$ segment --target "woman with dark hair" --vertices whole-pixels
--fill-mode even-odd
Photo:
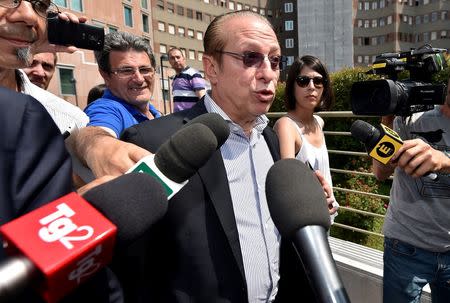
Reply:
[[[322,110],[329,110],[334,102],[334,96],[332,91],[330,78],[326,68],[318,58],[309,55],[305,55],[299,59],[297,58],[289,69],[285,92],[285,104],[288,111],[287,115],[279,119],[275,124],[274,128],[279,137],[281,158],[295,158],[309,165],[313,168],[321,182],[327,181],[330,190],[327,193],[327,200],[331,215],[333,220],[339,205],[335,200],[331,187],[332,183],[329,165],[329,160],[323,130],[324,123],[323,119],[313,113]]]

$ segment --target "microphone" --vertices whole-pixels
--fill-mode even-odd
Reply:
[[[393,130],[381,123],[379,129],[366,122],[361,120],[355,120],[350,129],[352,136],[360,141],[364,144],[369,156],[383,164],[387,164],[393,156],[400,148],[403,144],[403,142],[399,135]],[[424,175],[434,181],[438,180],[438,175],[432,171]]]
[[[0,302],[12,299],[27,287],[32,285],[37,287],[42,297],[48,302],[56,302],[62,298],[96,273],[110,262],[114,253],[120,252],[141,236],[167,212],[167,200],[165,192],[161,185],[150,176],[145,174],[127,174],[91,189],[82,197],[73,192],[20,217],[1,226],[0,231],[6,246],[6,250],[12,257],[0,263]]]
[[[169,199],[185,186],[192,175],[201,168],[224,142],[225,142],[229,135],[229,128],[224,119],[217,114],[204,114],[192,120],[180,129],[161,145],[154,155],[145,156],[126,172],[137,172],[150,174],[162,184],[166,192]]]
[[[327,205],[322,187],[313,173],[305,164],[295,159],[285,159],[276,162],[269,170],[266,181],[266,195],[270,213],[274,223],[283,237],[291,240],[299,256],[311,285],[319,303],[345,303],[350,301],[339,275],[329,247],[327,232],[330,226],[330,220]]]

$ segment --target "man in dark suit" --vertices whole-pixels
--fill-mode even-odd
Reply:
[[[126,130],[122,138],[153,152],[171,135],[185,123],[195,117],[207,112],[218,113],[226,120],[230,128],[230,136],[224,144],[177,195],[170,200],[168,213],[158,227],[153,229],[147,240],[148,248],[145,281],[140,288],[127,289],[135,301],[146,302],[270,302],[286,302],[293,297],[304,302],[314,302],[302,269],[290,243],[281,243],[281,238],[270,216],[265,195],[265,179],[269,168],[279,157],[278,141],[265,116],[274,99],[281,58],[277,38],[270,24],[264,17],[249,11],[241,11],[219,16],[209,26],[205,34],[203,63],[206,76],[210,80],[212,89],[203,99],[192,108],[161,118],[136,125]]]

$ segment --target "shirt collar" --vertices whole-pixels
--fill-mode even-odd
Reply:
[[[138,110],[135,107],[124,100],[120,98],[115,96],[109,89],[105,89],[104,93],[102,97],[103,98],[110,99],[120,103],[121,104],[127,109],[127,111],[135,117],[140,116],[146,116]],[[150,102],[148,102],[148,106],[149,110],[156,119],[162,115],[156,109]]]

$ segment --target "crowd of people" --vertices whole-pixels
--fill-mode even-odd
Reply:
[[[106,35],[103,49],[95,52],[99,72],[105,83],[93,87],[84,111],[47,91],[57,63],[57,52],[75,52],[75,47],[49,44],[46,37],[47,18],[60,18],[77,23],[87,20],[69,13],[47,14],[52,7],[49,1],[27,1],[5,0],[0,2],[0,118],[2,136],[0,174],[0,225],[77,189],[82,193],[125,172],[142,158],[156,152],[162,143],[191,120],[205,113],[216,113],[225,120],[230,130],[230,136],[181,191],[170,200],[167,214],[146,235],[126,249],[124,254],[78,289],[64,298],[63,302],[220,302],[291,302],[293,297],[305,302],[316,302],[306,273],[289,239],[282,238],[271,218],[266,199],[265,184],[267,172],[277,160],[293,157],[311,166],[323,188],[327,208],[333,222],[339,207],[333,193],[328,155],[323,131],[324,122],[315,112],[331,109],[334,99],[331,80],[324,63],[310,54],[296,59],[288,71],[285,102],[288,113],[276,122],[273,131],[266,116],[274,100],[283,58],[275,31],[265,17],[251,11],[235,11],[216,17],[209,25],[204,36],[203,70],[210,85],[208,92],[202,74],[188,65],[180,48],[169,49],[169,61],[176,74],[173,80],[174,113],[164,116],[151,104],[155,81],[156,61],[151,48],[144,39],[125,32],[112,32]],[[408,117],[383,117],[382,122],[398,131],[405,142],[387,166],[373,161],[373,172],[381,181],[394,173],[391,200],[385,222],[384,287],[384,302],[417,302],[425,284],[430,283],[434,302],[448,302],[450,298],[450,221],[445,216],[450,213],[450,91],[445,102],[433,110]],[[15,298],[13,302],[42,302],[40,297],[31,290]],[[80,163],[94,174],[90,180],[80,178]],[[426,175],[430,172],[438,172],[439,180],[429,182]],[[426,134],[441,129],[439,138],[430,139]],[[8,258],[0,247],[0,261]]]

